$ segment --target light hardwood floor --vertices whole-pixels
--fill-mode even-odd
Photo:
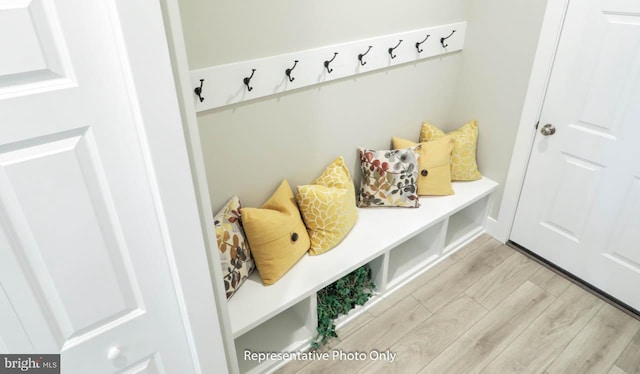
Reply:
[[[352,352],[391,351],[397,355],[393,362],[372,359],[356,360],[292,361],[276,373],[420,373],[447,374],[464,373],[573,373],[640,374],[640,321],[517,251],[483,235],[388,297],[381,300],[338,332],[338,336],[323,349],[331,354],[335,351]]]

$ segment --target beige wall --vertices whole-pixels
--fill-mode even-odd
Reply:
[[[477,158],[481,173],[501,184],[490,216],[496,218],[512,153],[529,78],[546,5],[546,0],[466,0],[465,5],[466,19],[468,25],[455,99],[448,117],[447,127],[454,128],[473,118],[478,119],[480,133]]]
[[[303,1],[285,0],[260,0],[224,1],[206,0],[181,0],[180,4],[189,60],[192,69],[275,55],[410,30],[446,23],[463,21],[464,0],[449,0],[445,1],[423,0],[373,1],[363,0],[307,0]]]
[[[271,194],[282,178],[288,178],[292,186],[309,183],[338,155],[344,156],[354,177],[358,181],[357,147],[387,148],[393,134],[417,140],[421,122],[426,119],[451,130],[471,118],[478,118],[480,125],[479,163],[483,173],[498,182],[504,183],[545,5],[545,1],[471,0],[438,1],[430,0],[403,0],[381,4],[357,0],[348,2],[328,1],[319,2],[261,1],[231,2],[185,0],[180,3],[191,69],[273,55],[441,24],[466,20],[468,25],[464,52],[457,53],[294,91],[288,93],[200,113],[198,117],[213,209],[217,210],[231,195],[238,194],[244,206],[258,206]]]

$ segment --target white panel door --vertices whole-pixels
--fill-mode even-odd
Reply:
[[[632,0],[571,0],[568,9],[553,68],[510,239],[536,253],[635,308],[640,310],[640,194],[640,42],[640,2]],[[557,131],[552,135],[544,129],[548,123]]]
[[[153,197],[153,185],[136,96],[132,89],[117,11],[113,1],[2,0],[0,7],[0,353],[62,353],[62,373],[195,373],[194,366],[169,264],[160,208]]]

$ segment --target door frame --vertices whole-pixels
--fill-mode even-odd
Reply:
[[[165,30],[168,44],[174,77],[175,89],[181,111],[181,118],[191,170],[191,176],[195,190],[195,194],[207,256],[202,263],[208,266],[210,286],[212,288],[217,315],[216,321],[219,325],[222,335],[227,368],[230,373],[240,373],[236,352],[235,343],[231,329],[231,322],[228,309],[228,302],[224,285],[216,236],[213,230],[214,224],[214,213],[212,208],[199,130],[198,119],[196,113],[194,89],[191,85],[191,79],[179,5],[179,0],[160,0],[164,17]],[[219,364],[214,357],[209,357],[208,364],[212,365]],[[211,370],[203,370],[203,373],[218,372]],[[206,354],[206,345],[202,353]]]
[[[123,71],[132,100],[136,100],[140,110],[134,114],[149,178],[157,208],[157,216],[167,250],[166,254],[179,306],[184,328],[196,373],[218,373],[224,371],[233,371],[226,354],[225,337],[216,308],[218,304],[211,281],[212,277],[207,262],[206,234],[202,224],[183,124],[182,113],[177,93],[166,27],[163,15],[164,2],[154,0],[143,0],[132,2],[125,0],[114,0],[109,6],[114,6],[118,19],[112,21],[114,33],[121,55]]]
[[[570,0],[548,0],[528,85],[519,123],[502,199],[498,215],[498,222],[491,234],[499,241],[504,242],[509,240],[514,222],[518,203],[523,185],[536,133],[536,124],[540,118],[564,22]]]

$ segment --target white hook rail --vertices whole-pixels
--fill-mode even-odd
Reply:
[[[200,97],[194,92],[194,103],[198,112],[242,102],[364,73],[457,51],[463,49],[466,26],[466,22],[459,22],[389,35],[263,58],[204,68],[191,71],[192,88],[199,88],[203,79]],[[357,57],[363,53],[362,62]],[[327,68],[325,61],[330,61]]]

